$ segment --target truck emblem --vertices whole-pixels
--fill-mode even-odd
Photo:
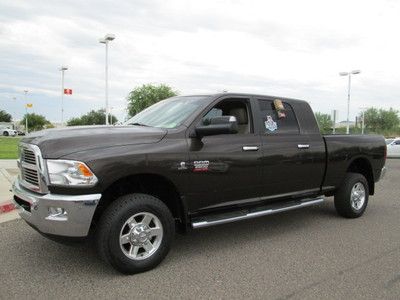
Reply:
[[[186,170],[187,168],[186,163],[184,162],[180,162],[178,169],[179,170]]]
[[[270,115],[269,116],[268,114],[267,119],[264,123],[265,124],[265,128],[269,130],[269,131],[273,131],[277,130],[278,126],[277,128],[277,123],[274,121]]]

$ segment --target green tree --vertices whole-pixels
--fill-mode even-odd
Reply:
[[[25,126],[26,124],[26,117],[28,120],[28,130],[31,131],[36,131],[44,129],[48,127],[50,127],[53,125],[43,116],[38,114],[32,113],[28,113],[30,114],[25,114],[23,118],[20,122],[21,125]]]
[[[179,93],[167,85],[163,84],[157,85],[150,84],[146,84],[136,88],[130,92],[127,98],[128,104],[128,113],[130,117],[135,115],[144,109],[164,99],[175,96]]]
[[[12,120],[12,116],[10,114],[3,110],[0,110],[0,122],[11,122]]]
[[[95,110],[91,110],[91,111],[79,117],[74,118],[70,119],[67,123],[67,126],[71,126],[92,125],[104,125],[105,123],[105,117],[106,117],[104,108],[96,111]],[[113,115],[111,115],[111,123],[113,124],[117,122],[117,118]]]
[[[388,131],[392,130],[397,131],[400,124],[400,119],[398,113],[398,111],[391,108],[388,110],[382,109],[378,109],[373,107],[365,110],[365,126],[369,131],[377,133],[383,133],[384,131]]]
[[[330,133],[332,129],[333,125],[333,123],[330,115],[329,114],[325,114],[318,112],[316,112],[315,115],[318,125],[320,129],[321,133]]]

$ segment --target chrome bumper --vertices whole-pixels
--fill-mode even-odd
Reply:
[[[12,188],[15,196],[14,202],[19,209],[19,214],[26,222],[30,224],[39,231],[45,234],[73,237],[83,237],[88,235],[89,230],[94,213],[102,194],[72,195],[61,195],[48,193],[44,195],[34,193],[22,187],[17,179],[14,183]]]

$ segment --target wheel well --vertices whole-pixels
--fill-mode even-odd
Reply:
[[[92,225],[95,225],[106,208],[115,200],[121,196],[132,193],[145,193],[156,197],[166,204],[173,216],[178,226],[184,230],[184,225],[186,224],[184,210],[179,192],[171,181],[160,175],[148,174],[139,174],[122,178],[115,182],[105,190],[96,209],[93,219]]]
[[[370,163],[367,159],[363,158],[356,158],[350,165],[347,170],[347,172],[350,172],[362,174],[367,180],[368,184],[369,192],[370,196],[374,194],[374,186],[375,188],[372,168]]]

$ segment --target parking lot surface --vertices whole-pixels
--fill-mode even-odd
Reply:
[[[177,235],[174,246],[165,261],[157,268],[146,273],[129,276],[119,274],[98,259],[94,249],[85,245],[74,247],[63,246],[42,237],[20,219],[0,224],[0,298],[111,298],[232,298],[305,299],[375,299],[379,298],[400,299],[400,160],[388,160],[386,178],[377,184],[376,195],[370,198],[369,206],[364,216],[358,219],[345,219],[337,216],[331,197],[322,205],[272,216],[193,231],[185,236]]]

